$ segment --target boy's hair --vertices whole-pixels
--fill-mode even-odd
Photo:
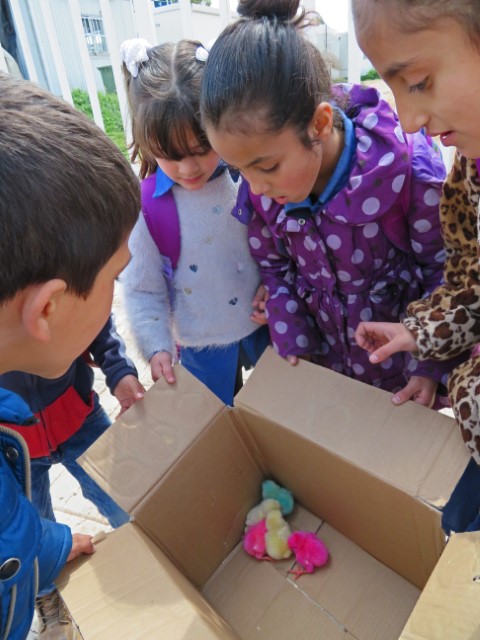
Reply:
[[[388,6],[389,20],[394,21],[398,28],[408,33],[414,33],[431,27],[436,20],[443,18],[450,18],[456,21],[462,26],[473,45],[480,48],[480,8],[477,0],[352,0],[352,10],[357,30],[361,32],[367,29],[375,14],[375,5],[383,4]]]
[[[330,98],[331,90],[330,73],[318,49],[304,37],[301,28],[311,23],[309,19],[313,14],[298,13],[299,0],[241,0],[238,10],[243,17],[225,28],[212,47],[206,66],[202,88],[201,109],[204,124],[233,133],[252,134],[256,131],[276,132],[287,126],[294,127],[305,147],[310,148],[312,144],[306,132],[318,104]]]
[[[183,40],[176,44],[166,43],[147,49],[148,60],[139,64],[138,75],[134,78],[123,63],[123,69],[132,120],[132,162],[138,157],[141,161],[140,176],[142,178],[156,171],[157,166],[155,156],[171,160],[179,160],[192,153],[189,147],[188,137],[191,133],[198,141],[200,151],[206,153],[212,149],[201,125],[199,105],[201,84],[205,62],[196,58],[197,51],[202,45],[199,41]]]
[[[0,304],[6,302],[28,286],[59,278],[66,282],[68,290],[76,295],[86,297],[91,289],[98,273],[125,240],[136,221],[140,207],[138,180],[120,151],[95,124],[68,104],[31,83],[0,74]]]

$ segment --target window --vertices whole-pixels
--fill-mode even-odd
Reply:
[[[82,16],[82,22],[88,49],[90,55],[96,55],[108,53],[106,39],[103,27],[103,20],[100,18],[88,16]]]
[[[178,0],[152,0],[155,8],[167,6],[174,4],[178,4]]]

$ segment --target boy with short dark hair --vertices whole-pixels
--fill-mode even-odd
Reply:
[[[138,182],[129,165],[115,145],[88,119],[67,104],[32,84],[0,75],[0,372],[19,370],[49,378],[60,377],[96,337],[110,315],[114,282],[130,258],[127,241],[140,209]],[[81,554],[94,552],[90,537],[70,533],[69,527],[40,519],[29,499],[29,456],[22,438],[12,430],[2,427],[0,431],[0,611],[0,636],[13,640],[25,639],[33,614],[36,583],[36,559],[39,567],[39,587],[44,588],[56,577],[66,561]],[[3,391],[0,395],[0,418],[2,422],[16,422],[25,406],[18,396]]]

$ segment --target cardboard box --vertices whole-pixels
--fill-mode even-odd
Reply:
[[[234,409],[227,408],[200,383],[181,368],[176,369],[178,381],[174,388],[160,381],[93,446],[81,461],[86,471],[134,516],[134,521],[111,533],[94,556],[68,565],[58,584],[85,640],[159,638],[170,640],[244,639],[401,640],[473,639],[480,622],[480,584],[472,579],[480,573],[479,536],[462,538],[448,545],[446,575],[443,557],[416,608],[417,601],[445,548],[439,510],[446,502],[470,458],[453,419],[410,402],[400,407],[393,406],[389,394],[303,361],[294,368],[268,349],[236,399]],[[317,532],[330,549],[331,558],[326,566],[296,580],[288,572],[294,561],[262,562],[249,557],[240,546],[247,512],[261,500],[261,482],[269,477],[291,490],[298,506],[288,520],[292,527]],[[457,607],[444,607],[445,591],[450,592],[447,573],[458,592],[467,580],[469,590],[461,610],[469,620],[469,635],[455,635]],[[440,631],[431,629],[440,607],[443,616]],[[462,549],[457,563],[457,541]]]

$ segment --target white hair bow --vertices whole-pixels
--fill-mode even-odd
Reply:
[[[126,40],[121,44],[120,51],[121,58],[131,75],[135,78],[138,74],[139,64],[148,60],[148,56],[147,49],[152,48],[149,42],[142,38],[135,38],[133,39]]]

